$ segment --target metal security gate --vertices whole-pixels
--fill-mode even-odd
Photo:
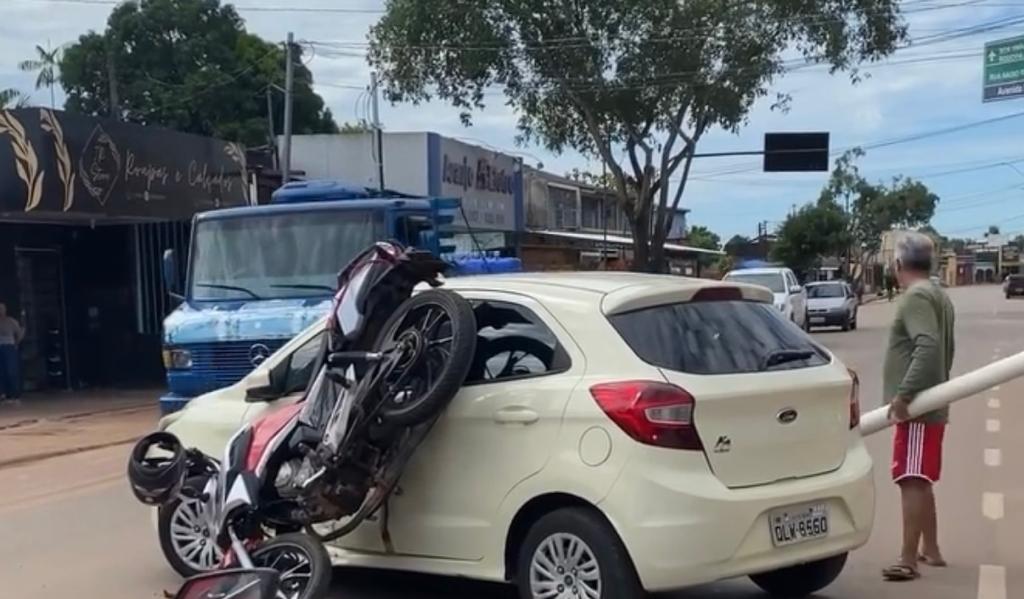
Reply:
[[[25,338],[20,347],[23,387],[28,391],[50,388],[70,388],[70,377],[68,361],[68,342],[63,265],[60,251],[52,248],[35,248],[15,247],[15,257],[21,314],[16,315],[25,329]]]
[[[166,249],[174,249],[178,257],[179,277],[183,278],[187,260],[191,229],[191,221],[173,221],[171,222],[149,223],[133,225],[133,240],[135,252],[135,276],[137,332],[141,334],[161,334],[163,318],[176,307],[176,301],[169,296],[162,275],[162,257]]]

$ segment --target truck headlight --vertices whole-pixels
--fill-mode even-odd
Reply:
[[[163,351],[163,362],[166,369],[188,369],[192,367],[192,359],[191,352],[186,349],[169,349],[165,348]]]

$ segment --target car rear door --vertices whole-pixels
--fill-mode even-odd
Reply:
[[[583,355],[562,327],[538,301],[512,294],[478,292],[467,296],[474,301],[479,331],[476,363],[469,378],[408,465],[390,505],[389,526],[395,551],[400,554],[462,560],[477,560],[507,531],[494,529],[501,502],[517,484],[539,472],[549,460],[559,432],[566,403],[583,373]]]
[[[693,419],[712,471],[726,487],[748,487],[824,473],[841,467],[849,445],[851,376],[808,336],[790,325],[768,305],[747,301],[719,300],[681,302],[610,316],[614,326],[640,358],[660,368],[665,378],[694,396]]]

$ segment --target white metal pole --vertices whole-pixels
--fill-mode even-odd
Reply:
[[[372,125],[374,130],[377,153],[377,159],[379,186],[380,191],[385,191],[383,134],[379,116],[379,84],[377,74],[374,70],[370,72],[371,81],[371,89]]]
[[[1024,351],[959,376],[925,391],[918,395],[910,405],[910,414],[915,417],[943,407],[1005,382],[1024,376]],[[862,415],[860,428],[863,435],[871,435],[888,427],[893,423],[887,419],[888,408],[884,406]]]

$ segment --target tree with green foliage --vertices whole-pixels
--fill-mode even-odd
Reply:
[[[369,62],[383,74],[386,93],[392,101],[422,102],[437,97],[462,110],[464,124],[471,124],[473,111],[484,109],[488,89],[501,88],[505,103],[517,112],[521,143],[538,142],[554,152],[573,149],[604,162],[630,221],[634,239],[634,269],[661,272],[664,268],[664,243],[686,187],[694,154],[704,135],[715,128],[736,132],[743,126],[754,103],[769,94],[772,82],[793,64],[793,51],[810,61],[825,63],[833,72],[853,70],[862,61],[879,59],[893,52],[907,36],[897,0],[765,0],[757,2],[727,2],[720,0],[594,0],[567,4],[535,0],[496,0],[489,2],[452,2],[448,0],[389,0],[384,17],[371,29]],[[775,103],[785,106],[786,96]]]
[[[748,237],[736,234],[732,237],[724,244],[723,249],[729,256],[739,256],[750,244],[752,240]]]
[[[686,245],[702,249],[717,250],[721,249],[720,237],[705,226],[699,225],[694,225],[689,228],[686,241]],[[701,266],[705,267],[712,266],[719,258],[713,255],[701,254],[698,259]]]
[[[822,258],[837,255],[846,246],[848,238],[848,218],[844,211],[834,201],[823,199],[816,203],[805,205],[789,216],[778,229],[776,242],[772,250],[771,258],[784,264],[802,277],[808,272],[820,265]]]
[[[20,70],[27,72],[39,72],[34,86],[37,90],[48,87],[51,99],[51,108],[56,108],[54,87],[58,80],[59,65],[61,53],[61,47],[51,48],[48,42],[46,49],[39,45],[35,46],[36,58],[21,61],[18,66]]]
[[[922,182],[898,176],[888,183],[870,183],[861,176],[856,165],[856,159],[864,155],[863,150],[855,149],[843,154],[837,161],[829,180],[822,190],[816,204],[804,207],[785,221],[780,232],[775,256],[796,270],[798,265],[805,270],[814,265],[824,256],[831,255],[842,257],[843,271],[850,275],[853,263],[864,264],[881,249],[883,233],[896,228],[915,228],[927,225],[934,213],[938,198]],[[859,281],[864,273],[863,267],[854,277]],[[841,233],[837,233],[836,226],[843,226]]]
[[[265,143],[268,138],[267,91],[284,82],[285,48],[246,32],[243,22],[233,7],[218,0],[149,0],[122,2],[111,11],[104,33],[89,32],[65,48],[60,63],[60,80],[67,94],[66,110],[85,114],[109,116],[135,123],[164,126],[181,131],[224,138],[252,145]],[[302,50],[295,46],[293,131],[297,134],[337,132],[337,125],[320,96],[313,92],[311,72],[301,63]],[[281,111],[283,95],[274,90],[274,111]],[[283,119],[274,118],[279,134]]]

